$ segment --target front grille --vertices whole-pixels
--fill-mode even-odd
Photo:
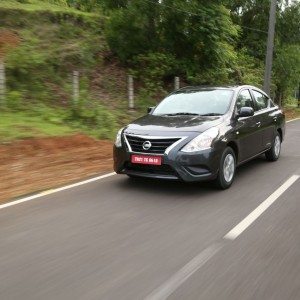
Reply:
[[[126,135],[127,140],[133,152],[145,153],[162,154],[164,153],[167,148],[180,139],[181,138],[144,138],[136,136],[130,135]],[[143,144],[145,141],[149,141],[152,145],[148,150],[144,150],[143,148]]]
[[[138,164],[126,163],[125,168],[126,171],[132,171],[140,173],[144,173],[156,175],[168,175],[177,176],[177,174],[173,168],[172,168],[168,165],[146,165]]]

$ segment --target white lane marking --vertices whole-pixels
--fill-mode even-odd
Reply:
[[[234,240],[236,238],[245,230],[265,211],[279,198],[282,194],[298,180],[300,176],[296,175],[293,175],[274,192],[263,202],[255,209],[245,218],[237,225],[230,231],[224,236],[224,239]]]
[[[190,261],[176,273],[171,277],[164,283],[156,289],[149,295],[144,300],[164,300],[166,299],[191,276],[198,270],[212,257],[221,249],[223,245],[219,243],[220,244],[214,244],[205,249]]]
[[[102,179],[112,176],[116,174],[117,173],[113,172],[111,173],[105,174],[100,176],[94,177],[90,179],[79,182],[65,186],[59,188],[47,190],[27,197],[0,205],[0,209],[2,209],[19,204],[21,203],[30,201],[38,198],[65,190],[73,188],[79,186],[96,181]]]
[[[295,121],[300,120],[300,118],[294,118],[296,119],[292,119],[285,122],[287,123]]]
[[[204,250],[199,254],[195,257],[176,273],[164,283],[156,289],[149,295],[144,300],[165,300],[177,289],[190,277],[197,271],[211,258],[225,245],[220,243],[218,244],[214,244]],[[224,236],[224,239],[234,240],[237,237],[245,230],[269,207],[290,187],[297,181],[300,177],[299,175],[293,175],[285,182],[263,202],[243,220],[229,232]]]

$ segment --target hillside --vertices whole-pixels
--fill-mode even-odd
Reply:
[[[30,0],[22,2],[10,0],[0,2],[0,33],[4,38],[14,36],[14,45],[6,49],[4,59],[6,69],[7,85],[6,110],[2,112],[2,117],[0,121],[0,140],[7,140],[35,136],[61,135],[73,133],[80,131],[99,138],[112,138],[116,130],[127,120],[120,116],[126,107],[126,71],[111,54],[104,37],[104,17],[94,14],[80,11],[44,1]],[[80,77],[80,91],[79,100],[76,107],[72,101],[72,71],[79,71]],[[18,126],[19,130],[11,130],[12,125]]]
[[[7,84],[5,102],[0,98],[0,141],[38,137],[65,135],[81,132],[97,138],[113,138],[117,130],[129,121],[145,112],[147,106],[151,106],[173,89],[174,76],[180,76],[182,85],[189,84],[250,84],[262,86],[263,78],[266,36],[264,31],[256,31],[254,27],[260,24],[262,29],[267,29],[269,1],[253,2],[249,8],[245,0],[240,3],[242,15],[238,14],[235,5],[229,1],[227,4],[197,1],[193,4],[187,1],[185,5],[192,9],[195,4],[198,12],[195,16],[178,9],[183,1],[170,1],[168,6],[161,3],[154,8],[151,3],[142,0],[126,1],[56,0],[0,0],[0,59],[5,63]],[[296,2],[288,8],[278,10],[271,94],[279,105],[296,106],[295,90],[298,86],[300,68],[299,49],[299,6]],[[128,111],[126,84],[128,74],[135,75],[135,95],[136,111]],[[74,71],[79,71],[79,97],[77,102],[73,102],[72,75]]]

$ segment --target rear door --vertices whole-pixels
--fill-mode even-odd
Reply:
[[[259,117],[255,116],[239,118],[236,122],[235,127],[235,133],[236,137],[239,147],[239,162],[244,161],[254,156],[261,151],[262,145],[262,135],[259,126]],[[236,105],[235,109],[237,114],[242,107],[252,107],[255,111],[255,106],[249,89],[243,89],[239,94],[237,98]]]
[[[262,132],[262,147],[261,151],[263,151],[271,147],[274,137],[276,117],[273,112],[277,109],[273,105],[273,109],[271,106],[272,106],[271,100],[264,94],[254,89],[252,89],[252,93],[254,98],[256,109],[255,115],[257,118],[258,122],[260,122],[260,129]]]

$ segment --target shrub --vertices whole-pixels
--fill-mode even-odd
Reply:
[[[23,105],[22,101],[23,97],[21,92],[17,91],[11,91],[7,93],[6,98],[7,103],[7,107],[12,110],[19,110],[23,109]]]

